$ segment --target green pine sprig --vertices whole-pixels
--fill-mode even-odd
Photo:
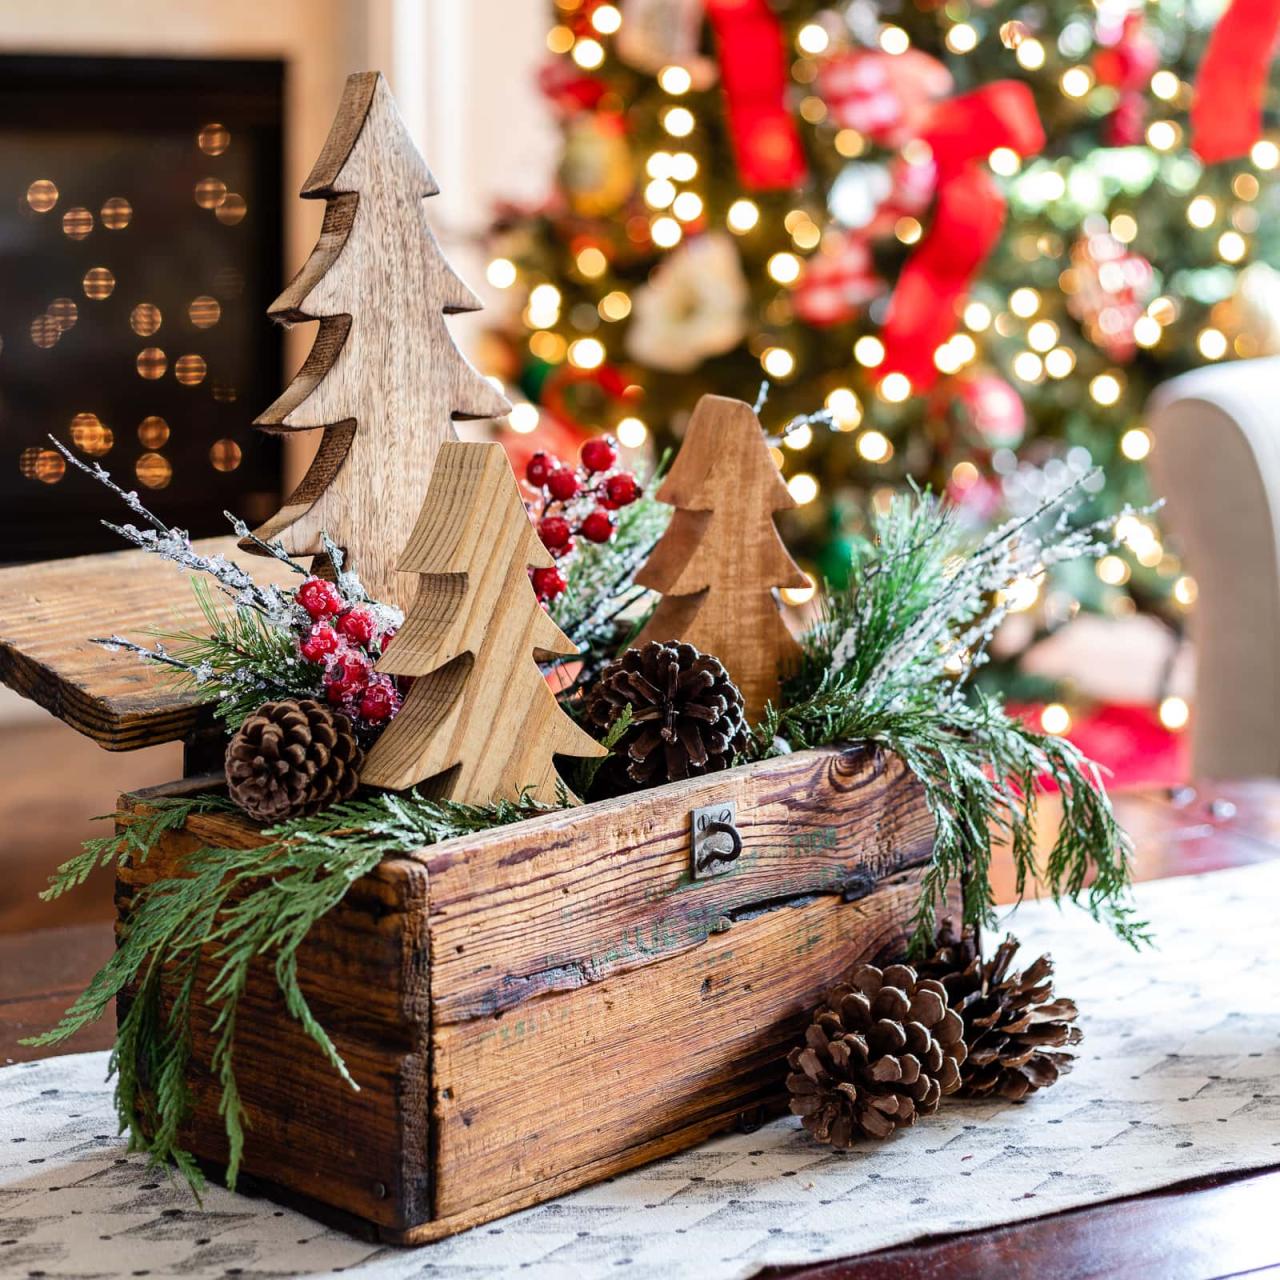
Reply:
[[[426,799],[416,791],[355,800],[265,830],[266,844],[250,849],[204,848],[184,858],[182,876],[156,880],[136,893],[118,948],[52,1030],[25,1042],[39,1048],[59,1043],[102,1016],[115,998],[131,988],[111,1059],[117,1113],[131,1150],[147,1151],[153,1163],[174,1162],[197,1191],[203,1183],[197,1165],[181,1146],[178,1133],[191,1108],[186,1082],[193,1005],[197,997],[214,1009],[212,1070],[220,1086],[220,1106],[229,1142],[227,1183],[234,1187],[243,1152],[245,1113],[234,1075],[237,1008],[254,961],[268,960],[287,1009],[348,1085],[359,1088],[330,1038],[315,1017],[298,981],[297,952],[314,923],[338,905],[352,883],[372,870],[384,857],[529,818],[555,809],[524,793],[516,800],[478,806]],[[150,802],[153,812],[128,816],[128,824],[60,868],[51,885],[52,897],[82,882],[95,867],[148,856],[165,832],[181,826],[193,813],[230,807],[224,799],[207,797]],[[195,988],[196,965],[203,952],[211,960],[215,973],[203,993]],[[161,1000],[161,976],[172,1003]]]

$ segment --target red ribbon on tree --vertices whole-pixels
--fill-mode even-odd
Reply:
[[[1233,0],[1212,33],[1196,79],[1194,102],[1190,112],[1191,147],[1207,164],[1238,158],[1248,153],[1261,134],[1263,105],[1267,86],[1267,75],[1280,26],[1280,0]]]
[[[881,336],[886,350],[881,371],[904,373],[918,391],[931,387],[938,376],[933,353],[956,329],[956,306],[967,293],[972,279],[996,243],[1003,224],[1005,200],[986,167],[986,159],[995,148],[1006,147],[1025,157],[1043,149],[1045,138],[1030,88],[1021,82],[1000,81],[938,103],[922,136],[931,148],[938,175],[938,191],[931,228],[906,263],[895,287]]]
[[[781,22],[765,0],[707,0],[706,12],[716,36],[726,117],[740,180],[745,188],[756,191],[786,189],[801,183],[807,175],[807,166],[799,135],[787,104],[788,64]]]

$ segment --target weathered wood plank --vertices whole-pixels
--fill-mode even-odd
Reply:
[[[934,830],[917,785],[896,757],[864,751],[800,753],[543,818],[468,841],[443,844],[422,854],[431,873],[431,930],[435,1018],[441,1025],[508,1010],[537,995],[581,987],[663,956],[697,947],[740,913],[811,894],[868,893],[883,877],[929,858]],[[733,871],[707,880],[694,881],[690,863],[690,812],[700,806],[735,802],[744,851]]]
[[[782,1058],[823,991],[859,959],[899,954],[905,944],[933,834],[919,786],[896,759],[875,751],[808,752],[541,817],[388,860],[353,886],[340,908],[317,924],[299,956],[301,986],[362,1087],[353,1095],[286,1015],[266,967],[255,968],[238,1018],[237,1073],[251,1122],[243,1168],[258,1180],[373,1224],[386,1239],[409,1243],[437,1238],[685,1147],[779,1099]],[[198,815],[142,866],[121,873],[121,919],[137,887],[178,869],[187,852],[206,843],[250,847],[262,839],[255,827],[232,815]],[[185,1140],[199,1157],[219,1164],[228,1155],[210,1064],[213,1014],[201,1006],[195,1018],[191,1080],[196,1106]],[[690,810],[734,802],[743,853],[728,871],[700,880],[691,875]]]
[[[143,642],[151,631],[207,630],[185,574],[176,566],[144,551],[131,550],[0,569],[0,680],[109,750],[122,751],[180,739],[195,729],[205,695],[173,689],[164,672],[127,653],[111,655],[88,641],[120,630]],[[297,577],[276,560],[253,561],[253,574],[258,581],[282,583]],[[203,554],[237,555],[235,538],[216,538],[195,543]]]
[[[420,861],[392,857],[353,886],[340,906],[315,925],[299,952],[299,981],[313,1012],[330,1033],[360,1090],[348,1087],[285,1010],[268,964],[254,965],[238,1014],[235,1055],[237,1080],[248,1117],[249,1135],[243,1166],[247,1173],[349,1211],[388,1230],[403,1230],[429,1215],[428,998],[425,945],[426,873]],[[233,817],[200,814],[184,832],[172,833],[143,866],[124,868],[117,883],[121,923],[127,920],[131,896],[141,886],[179,871],[184,855],[203,845],[250,847],[262,841],[257,830]],[[228,1154],[223,1118],[218,1114],[220,1087],[208,1069],[214,1044],[213,1011],[197,998],[193,1018],[193,1049],[189,1080],[195,1105],[183,1139],[200,1158],[224,1165]],[[215,971],[211,956],[203,958],[197,982],[201,994]]]
[[[825,990],[860,960],[901,953],[906,944],[921,871],[903,872],[862,901],[847,903],[831,892],[794,906],[770,907],[694,948],[611,977],[590,992],[558,991],[516,1009],[457,1025],[436,1025],[432,1037],[436,1171],[435,1213],[444,1217],[505,1197],[597,1160],[605,1149],[618,1152],[653,1142],[667,1132],[717,1120],[721,1126],[779,1093],[785,1052],[801,1037],[807,1018]]]

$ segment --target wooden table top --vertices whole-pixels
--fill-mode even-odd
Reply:
[[[165,671],[128,653],[109,655],[89,640],[118,632],[142,644],[155,632],[207,631],[185,570],[141,549],[116,552],[0,569],[0,681],[54,713],[57,717],[110,750],[129,750],[185,738],[195,727],[205,695],[175,689]],[[260,583],[284,583],[295,575],[278,561],[237,551],[235,537],[199,540],[195,545],[205,555],[223,554],[238,559]]]
[[[1266,1213],[1280,1204],[1280,1161],[1275,1168],[1239,1175],[1202,1179],[1155,1192],[997,1228],[921,1241],[842,1261],[763,1273],[793,1280],[956,1280],[962,1277],[1025,1277],[1046,1280],[1120,1275],[1196,1280],[1280,1271],[1280,1237]],[[1136,842],[1135,874],[1142,880],[1212,871],[1280,858],[1280,780],[1202,785],[1173,793],[1143,792],[1117,796],[1117,809]],[[51,1025],[107,957],[113,946],[111,924],[105,922],[0,936],[0,1065],[47,1055],[18,1045],[19,1040]],[[62,1046],[63,1053],[107,1048],[114,1028],[103,1021]],[[998,900],[1009,899],[1012,869],[1000,866],[994,877]],[[1050,803],[1045,810],[1046,828],[1054,813]]]

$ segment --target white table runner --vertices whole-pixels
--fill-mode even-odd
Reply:
[[[1058,991],[1078,1000],[1086,1033],[1078,1066],[1060,1085],[1022,1104],[945,1102],[938,1116],[883,1143],[842,1155],[814,1145],[790,1118],[748,1135],[735,1135],[434,1245],[407,1251],[363,1244],[274,1205],[211,1188],[200,1210],[184,1187],[123,1154],[104,1077],[106,1054],[78,1055],[0,1069],[0,1277],[273,1277],[336,1272],[377,1278],[521,1276],[533,1280],[586,1280],[596,1277],[726,1280],[749,1276],[764,1266],[852,1255],[931,1234],[976,1229],[1140,1192],[1200,1175],[1280,1164],[1280,871],[1279,862],[1140,886],[1139,905],[1155,927],[1160,949],[1135,955],[1076,910],[1029,903],[1016,914],[1024,964],[1047,948],[1058,962]]]

